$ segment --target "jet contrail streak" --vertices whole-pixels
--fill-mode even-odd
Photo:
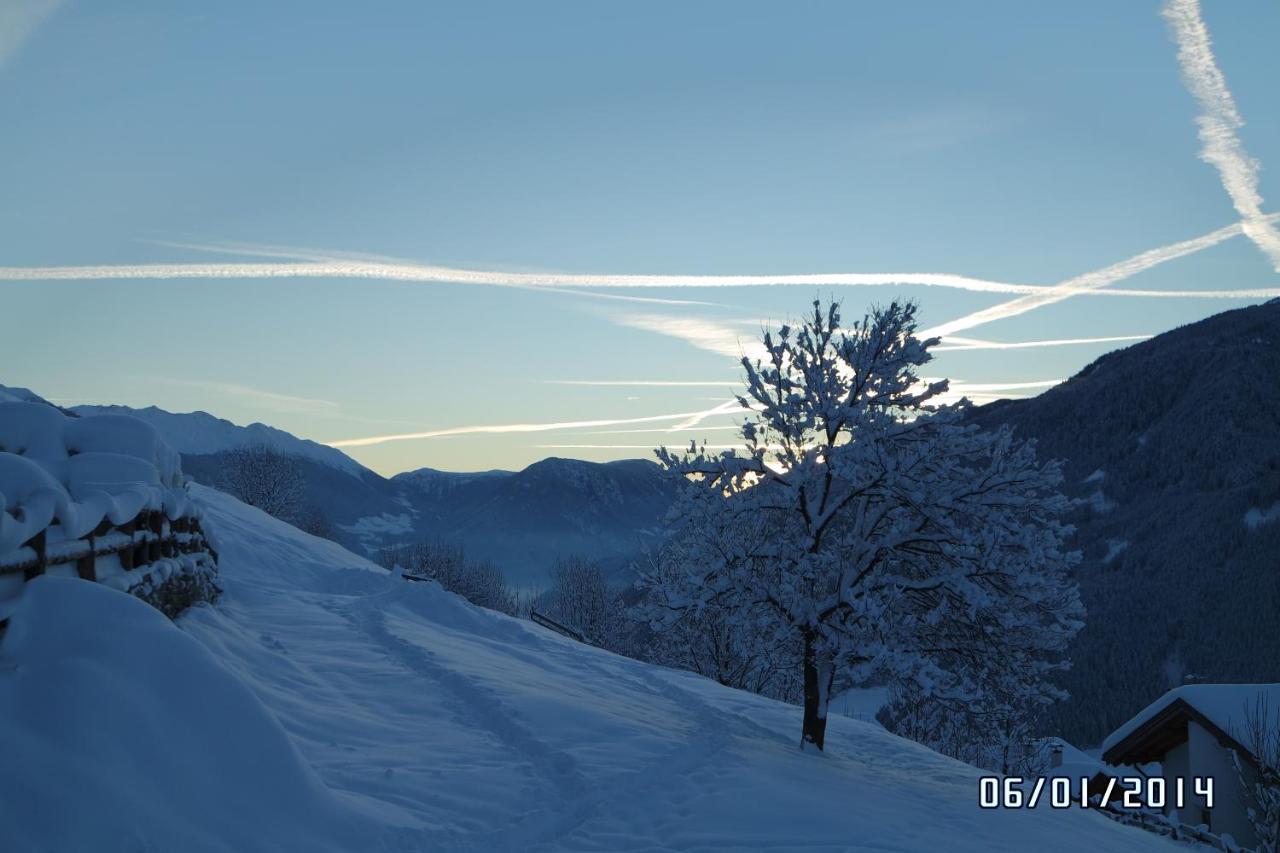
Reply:
[[[325,442],[330,447],[362,447],[396,441],[480,434],[528,433],[568,429],[598,427],[677,420],[690,424],[695,424],[704,418],[730,412],[724,404],[708,410],[631,418],[603,419],[563,422],[465,426],[410,433],[385,435]]]
[[[1151,339],[1152,335],[1130,335],[1120,336],[1045,340],[1014,342],[997,342],[949,336],[944,339],[942,344],[934,347],[930,351],[935,353],[974,350],[996,350],[1046,347],[1135,341]]]
[[[1051,292],[1055,286],[999,282],[941,273],[840,273],[757,275],[732,275],[519,273],[460,269],[450,267],[369,261],[330,261],[282,263],[186,263],[25,267],[0,267],[0,281],[67,281],[177,279],[276,279],[345,278],[432,283],[476,284],[550,290],[587,288],[732,287],[781,285],[786,286],[872,286],[911,285],[938,286],[967,290],[1037,296]],[[1212,291],[1109,290],[1096,295],[1165,298],[1272,298],[1280,295],[1280,288]],[[650,300],[630,296],[630,300],[682,305],[709,305],[713,303],[678,300]],[[1207,244],[1212,245],[1242,232],[1238,224],[1231,232]],[[1263,221],[1275,221],[1275,215],[1269,215]]]
[[[576,288],[738,287],[780,285],[819,287],[909,285],[938,286],[981,292],[1018,294],[1022,297],[952,323],[967,322],[994,312],[993,320],[1096,290],[1098,295],[1164,298],[1269,298],[1280,295],[1280,289],[1205,291],[1097,290],[1152,266],[1190,254],[1250,230],[1251,235],[1280,219],[1280,214],[1261,215],[1255,223],[1237,223],[1204,236],[1146,252],[1128,261],[1053,286],[1003,282],[945,273],[829,273],[761,275],[712,275],[519,272],[475,270],[381,259],[321,255],[318,251],[283,248],[229,248],[217,250],[275,257],[306,257],[292,262],[252,263],[176,263],[26,267],[0,267],[0,281],[75,281],[145,279],[266,279],[345,278],[452,284],[489,285],[547,289]],[[940,329],[972,327],[944,324]]]
[[[471,270],[439,266],[368,261],[330,260],[288,263],[183,263],[41,267],[0,267],[0,280],[21,281],[148,279],[357,278],[425,282],[498,285],[524,287],[593,287],[616,288],[695,287],[893,285],[919,285],[949,287],[974,291],[1024,294],[1042,290],[1043,286],[992,281],[944,273],[835,273],[752,275],[604,274],[566,273],[523,273]]]
[[[1249,156],[1237,133],[1244,123],[1213,54],[1210,37],[1202,17],[1198,0],[1170,0],[1162,10],[1178,44],[1178,58],[1184,82],[1202,110],[1197,120],[1202,147],[1200,158],[1218,170],[1223,186],[1242,219],[1242,230],[1268,257],[1276,271],[1280,273],[1280,235],[1260,210],[1263,200],[1258,189],[1258,162]]]
[[[1039,292],[1016,298],[939,325],[921,333],[921,337],[944,337],[994,321],[1011,317],[1091,291],[1099,289],[1164,263],[1204,250],[1242,233],[1242,223],[1235,223],[1202,236],[1146,251],[1116,264],[1083,274],[1049,287],[1041,288]]]
[[[551,384],[571,386],[633,387],[744,387],[744,381],[695,380],[548,380],[543,380],[544,384]]]
[[[534,445],[535,449],[605,449],[609,450],[622,449],[641,449],[653,451],[654,447],[650,444],[544,444]],[[727,444],[713,445],[698,445],[708,450],[743,450],[747,447],[742,444]]]

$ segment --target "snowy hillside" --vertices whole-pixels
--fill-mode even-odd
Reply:
[[[186,413],[174,413],[152,406],[141,409],[115,405],[81,405],[71,408],[75,413],[85,417],[103,414],[126,414],[150,423],[169,445],[184,455],[207,455],[246,446],[264,445],[291,455],[303,457],[358,477],[369,470],[337,449],[305,439],[301,439],[285,431],[260,423],[240,426],[202,411]]]
[[[74,579],[37,578],[0,643],[0,823],[8,850],[609,850],[1146,851],[1188,849],[1080,810],[988,811],[978,809],[978,772],[858,720],[832,718],[825,755],[798,750],[799,709],[576,644],[532,625],[475,608],[429,584],[405,583],[329,542],[315,539],[212,490],[195,487],[220,551],[225,596],[219,605],[191,610],[173,626],[138,600]]]
[[[27,388],[10,386],[0,385],[0,402],[25,402],[38,403],[58,408],[65,413],[68,410],[62,409],[55,404],[36,394]]]

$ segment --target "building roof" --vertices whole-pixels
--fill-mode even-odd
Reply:
[[[1252,714],[1258,701],[1264,703],[1272,717],[1280,724],[1280,684],[1192,684],[1170,690],[1111,734],[1103,743],[1103,760],[1110,764],[1130,764],[1160,761],[1166,752],[1187,738],[1187,723],[1193,720],[1212,732],[1224,745],[1237,749],[1252,759],[1246,746],[1239,741],[1243,738],[1248,715]]]

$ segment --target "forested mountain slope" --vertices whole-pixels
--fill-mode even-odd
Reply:
[[[1032,399],[991,403],[974,411],[973,421],[991,428],[1005,422],[1038,441],[1040,456],[1066,460],[1067,493],[1084,501],[1071,518],[1078,528],[1074,544],[1085,557],[1078,574],[1089,617],[1073,648],[1074,670],[1064,678],[1073,700],[1058,709],[1054,732],[1081,743],[1092,744],[1168,688],[1189,679],[1216,681],[1280,681],[1280,299],[1263,305],[1223,313],[1100,358],[1066,382]]]

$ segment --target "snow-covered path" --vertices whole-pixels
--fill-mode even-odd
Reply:
[[[198,608],[181,617],[178,625],[260,701],[263,720],[227,720],[228,727],[261,730],[264,744],[282,727],[301,767],[249,766],[244,772],[297,787],[297,778],[315,777],[305,796],[281,797],[281,811],[259,833],[261,849],[282,849],[279,838],[297,826],[297,850],[315,850],[321,834],[333,850],[600,850],[1131,851],[1187,849],[1094,815],[1076,811],[996,812],[978,809],[977,771],[889,735],[873,724],[834,717],[825,756],[798,751],[799,709],[719,686],[690,674],[656,668],[574,643],[527,623],[475,608],[429,583],[404,583],[334,544],[314,539],[215,492],[199,489],[219,553],[226,595],[218,606]],[[121,849],[187,849],[254,849],[242,840],[208,838],[215,828],[188,839],[181,823],[145,829]],[[204,778],[201,797],[216,812],[220,787],[252,787],[254,779]],[[0,722],[6,708],[0,673]],[[89,586],[67,580],[57,590]]]

